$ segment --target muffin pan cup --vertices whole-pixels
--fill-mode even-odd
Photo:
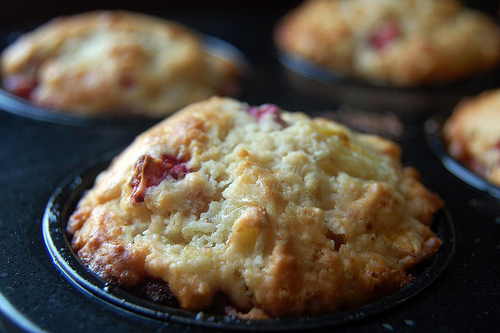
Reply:
[[[443,136],[442,135],[442,128],[445,120],[446,119],[440,116],[432,116],[426,122],[424,128],[426,136],[426,140],[436,155],[441,161],[446,168],[448,170],[466,183],[479,190],[483,191],[500,200],[500,187],[494,184],[477,174],[449,155],[447,151]]]
[[[294,318],[255,320],[243,320],[236,317],[212,314],[208,312],[187,311],[176,307],[169,307],[146,300],[132,294],[117,286],[105,282],[83,265],[70,247],[71,237],[66,230],[66,224],[77,203],[86,190],[91,188],[97,175],[107,167],[109,161],[95,161],[72,173],[56,188],[47,205],[43,219],[42,226],[44,240],[52,259],[68,280],[79,289],[124,310],[130,311],[143,316],[162,321],[168,321],[181,324],[212,328],[235,330],[257,330],[261,329],[279,331],[299,330],[342,325],[383,313],[416,297],[433,284],[446,269],[449,265],[454,255],[455,247],[454,231],[450,216],[446,211],[440,212],[436,217],[433,228],[437,235],[443,242],[437,254],[427,262],[421,265],[419,274],[410,284],[395,292],[379,300],[360,307],[325,315]]]
[[[493,84],[500,73],[500,69],[496,69],[489,72],[461,79],[454,82],[443,82],[432,85],[427,85],[404,87],[397,87],[375,82],[371,82],[359,79],[344,73],[325,68],[312,63],[305,59],[289,54],[275,50],[275,56],[279,61],[286,76],[296,90],[327,99],[337,103],[341,102],[350,104],[355,107],[377,111],[396,111],[404,115],[419,114],[422,110],[437,109],[446,110],[452,107],[466,95],[475,94],[484,90]]]

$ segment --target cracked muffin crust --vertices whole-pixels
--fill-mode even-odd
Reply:
[[[321,118],[312,119],[302,113],[284,111],[274,105],[251,106],[233,99],[215,97],[185,108],[142,134],[99,175],[94,186],[81,200],[68,222],[67,229],[72,238],[72,246],[84,264],[108,281],[115,281],[126,288],[145,284],[150,279],[162,280],[183,309],[204,310],[225,298],[224,312],[254,319],[322,314],[364,304],[398,289],[412,281],[418,265],[435,254],[441,243],[430,228],[434,215],[443,205],[441,199],[422,185],[415,169],[401,167],[399,145],[380,137],[356,133],[337,123]]]
[[[487,71],[497,66],[500,60],[500,35],[498,25],[484,13],[468,9],[455,0],[384,0],[380,1],[360,0],[308,0],[284,17],[277,26],[275,33],[275,40],[279,49],[288,54],[292,54],[334,71],[339,74],[351,76],[379,84],[398,86],[416,86],[456,80],[470,75]]]
[[[483,93],[474,97],[469,97],[460,102],[451,115],[446,121],[443,127],[443,134],[449,154],[454,158],[464,164],[467,168],[488,180],[500,186],[500,89],[483,92]]]
[[[2,52],[1,67],[4,89],[18,96],[29,99],[37,105],[52,108],[57,111],[93,117],[108,116],[140,116],[160,118],[186,105],[219,94],[230,94],[237,86],[238,70],[234,65],[223,59],[206,51],[201,38],[196,32],[178,23],[143,14],[121,11],[96,11],[65,17],[59,17],[22,36]]]

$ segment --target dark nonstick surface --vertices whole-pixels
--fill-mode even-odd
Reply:
[[[133,3],[126,5],[107,2],[66,3],[61,5],[10,4],[5,11],[1,30],[4,34],[35,22],[43,22],[54,16],[101,8],[122,8],[145,12],[180,21],[204,33],[227,41],[245,54],[251,66],[251,73],[245,78],[239,99],[254,105],[274,103],[289,111],[306,111],[311,114],[337,119],[359,128],[359,118],[367,118],[370,126],[358,129],[372,130],[396,140],[403,147],[403,162],[420,170],[424,184],[441,196],[446,204],[446,210],[436,223],[437,231],[445,243],[436,261],[432,262],[410,291],[384,300],[368,309],[346,313],[347,318],[335,317],[306,318],[295,321],[274,321],[267,324],[240,323],[187,315],[187,320],[176,320],[169,315],[148,315],[106,299],[84,287],[55,262],[45,243],[43,229],[43,216],[52,197],[65,204],[64,190],[67,180],[76,175],[84,177],[132,141],[135,136],[153,125],[156,121],[97,122],[68,124],[36,119],[0,110],[0,314],[0,331],[17,332],[42,330],[49,332],[155,332],[208,331],[229,329],[248,330],[290,330],[294,328],[347,332],[494,332],[500,323],[500,201],[493,196],[467,183],[446,168],[427,140],[424,123],[432,117],[448,115],[459,100],[489,88],[499,87],[495,76],[432,89],[396,89],[375,87],[349,82],[324,83],[304,77],[282,66],[271,41],[272,26],[284,13],[300,1],[277,1],[267,4],[250,1],[216,1],[207,4],[198,0],[148,4]],[[64,261],[71,261],[71,257],[64,257],[64,243],[56,243],[51,252],[62,252]],[[380,119],[389,120],[395,128],[380,124]]]

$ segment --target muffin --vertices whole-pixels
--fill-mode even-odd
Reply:
[[[95,184],[78,203],[67,224],[72,247],[83,263],[105,280],[129,289],[140,290],[151,281],[162,281],[163,285],[146,294],[160,300],[159,288],[167,300],[171,295],[183,310],[222,309],[223,313],[253,319],[315,315],[332,312],[365,304],[397,290],[413,280],[420,265],[435,254],[442,243],[430,228],[434,215],[443,205],[441,199],[423,186],[415,169],[401,167],[399,145],[377,136],[356,133],[337,123],[323,118],[310,118],[301,112],[287,112],[274,105],[251,106],[233,99],[214,97],[185,108],[143,133],[98,176]]]
[[[452,0],[308,0],[285,16],[276,27],[275,40],[278,47],[283,53],[299,57],[341,75],[349,76],[379,84],[400,87],[426,85],[457,80],[478,73],[487,71],[497,66],[500,60],[500,36],[497,24],[485,14],[463,7],[458,1]]]
[[[4,89],[23,98],[27,98],[37,105],[72,114],[89,117],[136,116],[159,118],[193,102],[205,99],[216,94],[231,93],[237,82],[238,70],[233,64],[205,50],[201,36],[181,24],[142,14],[122,11],[98,11],[57,18],[22,36],[4,50],[1,56],[1,69]]]
[[[450,117],[447,119],[443,127],[443,134],[448,151],[451,156],[465,165],[469,169],[493,183],[500,186],[500,89],[496,89],[481,93],[477,96],[471,98],[467,98],[457,105]]]

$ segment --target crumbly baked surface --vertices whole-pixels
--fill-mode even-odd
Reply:
[[[380,84],[400,86],[415,86],[455,80],[469,75],[486,71],[496,66],[500,60],[500,38],[499,29],[494,21],[482,13],[464,7],[456,0],[308,0],[284,17],[278,25],[275,34],[275,40],[279,48],[286,53],[293,54],[325,67],[335,70],[341,74],[353,76]]]
[[[53,108],[57,110],[87,116],[116,115],[120,116],[135,115],[157,118],[162,117],[190,103],[230,91],[237,81],[238,70],[233,64],[215,55],[207,53],[197,33],[178,23],[142,14],[122,11],[95,11],[67,17],[59,17],[22,36],[2,52],[1,65],[4,89],[31,100],[36,104]]]
[[[159,278],[166,282],[182,308],[196,310],[208,308],[223,294],[228,296],[232,310],[247,318],[286,317],[326,313],[363,304],[392,292],[413,280],[416,266],[435,254],[441,243],[429,227],[437,210],[443,206],[441,199],[422,185],[415,169],[401,167],[399,146],[381,137],[356,133],[337,123],[321,118],[312,119],[302,113],[282,111],[275,105],[250,106],[232,99],[215,97],[187,107],[142,134],[99,175],[95,185],[81,200],[68,222],[67,231],[73,235],[72,246],[84,263],[106,280],[116,281],[125,287],[140,284],[150,278]]]
[[[447,146],[449,154],[456,159],[464,164],[474,172],[482,176],[488,180],[500,186],[500,89],[495,89],[483,93],[477,96],[467,98],[459,103],[451,115],[446,121],[443,127],[443,133]]]

